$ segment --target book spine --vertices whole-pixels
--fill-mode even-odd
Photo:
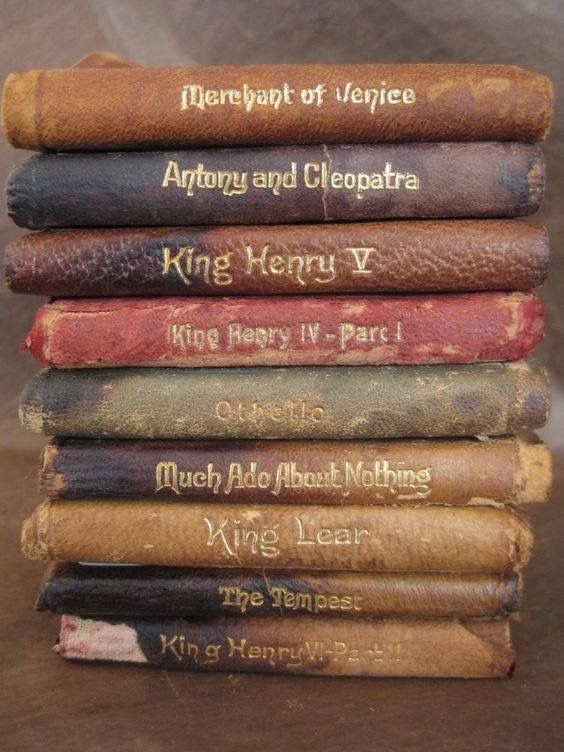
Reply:
[[[529,560],[533,537],[523,521],[509,509],[433,506],[420,507],[302,506],[226,504],[179,504],[173,501],[109,500],[97,499],[90,501],[44,501],[24,524],[21,547],[28,558],[109,563],[199,567],[238,567],[282,569],[443,572],[496,572],[518,571]]]
[[[441,504],[463,505],[542,502],[547,500],[551,481],[551,457],[548,448],[540,441],[511,438],[481,440],[371,441],[305,441],[233,442],[129,441],[57,439],[44,448],[40,476],[41,491],[50,499],[119,498],[169,498],[187,501],[247,503],[380,505]]]
[[[264,224],[347,221],[387,218],[511,217],[533,214],[540,205],[544,189],[544,165],[541,150],[536,144],[486,143],[465,144],[352,145],[226,149],[175,152],[67,153],[36,155],[10,173],[7,186],[8,213],[17,224],[28,228],[213,224]]]
[[[386,620],[367,622],[346,619],[320,622],[306,617],[281,623],[279,619],[240,620],[234,619],[195,623],[178,620],[96,620],[64,615],[61,620],[61,630],[57,650],[62,657],[69,659],[147,664],[165,668],[217,671],[240,671],[321,675],[501,678],[510,675],[514,665],[514,654],[510,643],[509,626],[506,621],[414,621]]]
[[[518,575],[413,573],[305,572],[297,570],[276,571],[190,569],[163,567],[92,566],[68,563],[58,563],[50,567],[35,608],[65,614],[163,618],[179,618],[196,621],[228,617],[319,618],[493,618],[507,615],[519,610],[521,598],[521,581]]]
[[[99,296],[188,295],[303,294],[479,291],[483,290],[526,291],[542,284],[547,274],[549,255],[548,237],[543,225],[507,220],[417,220],[346,224],[162,228],[112,228],[81,230],[55,230],[24,235],[7,246],[5,254],[5,280],[12,292],[63,297]]]
[[[25,428],[55,436],[107,438],[260,439],[354,439],[410,437],[503,435],[540,427],[546,421],[550,398],[546,371],[537,364],[520,361],[510,364],[491,363],[462,366],[419,366],[180,369],[176,368],[45,370],[36,375],[24,390],[20,403],[20,418]]]
[[[372,142],[395,141],[538,140],[544,138],[550,125],[553,93],[547,77],[512,66],[490,65],[369,65],[302,65],[201,68],[70,70],[33,71],[9,76],[3,90],[3,122],[5,133],[12,146],[29,149],[78,150],[133,148],[152,149],[161,146],[203,145],[261,143],[265,144],[363,141]],[[89,67],[98,61],[86,62]]]
[[[362,297],[355,296],[219,298],[118,298],[109,300],[87,299],[61,299],[41,306],[23,346],[43,365],[61,368],[81,368],[129,366],[224,367],[234,366],[419,364],[424,363],[466,363],[517,360],[527,355],[539,342],[544,331],[543,306],[534,293],[475,293],[466,295]]]

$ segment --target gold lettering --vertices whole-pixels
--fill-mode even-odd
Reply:
[[[348,247],[344,250],[351,252],[353,254],[356,265],[357,268],[352,271],[352,275],[371,274],[372,270],[366,268],[366,265],[372,252],[376,251],[376,249],[372,247],[360,248]]]
[[[220,400],[215,405],[215,416],[224,422],[235,420],[242,423],[261,423],[265,422],[286,423],[306,423],[310,422],[317,423],[323,420],[325,416],[325,409],[321,406],[309,406],[305,400],[291,401],[284,403],[263,403],[253,402],[248,404],[242,402],[234,404],[226,400]]]
[[[162,187],[167,187],[170,182],[175,183],[178,187],[182,187],[182,180],[179,167],[177,162],[172,160],[168,162],[168,163],[162,183]]]
[[[250,112],[256,107],[271,108],[276,112],[284,105],[292,105],[294,101],[295,90],[285,82],[279,87],[254,89],[245,82],[241,88],[223,88],[219,89],[207,88],[200,84],[185,84],[181,90],[181,110],[185,111],[192,106],[202,111],[209,108],[220,106],[242,107],[246,112]]]
[[[203,517],[208,530],[207,546],[215,546],[216,542],[229,557],[238,557],[238,552],[243,549],[254,555],[258,555],[267,558],[274,558],[278,556],[280,551],[277,545],[279,538],[277,530],[278,524],[271,527],[257,529],[243,524],[237,519],[230,520],[225,516],[218,524],[208,517]]]
[[[162,272],[163,276],[168,274],[171,268],[173,266],[185,285],[190,286],[191,283],[189,279],[185,274],[180,264],[186,253],[187,249],[183,247],[177,249],[175,256],[171,258],[170,248],[164,246],[163,251],[163,270]]]
[[[191,275],[197,276],[207,285],[214,284],[220,286],[231,284],[233,279],[230,271],[232,251],[212,258],[207,255],[200,255],[194,256],[194,247],[179,247],[173,256],[169,247],[163,247],[163,267],[162,271],[163,277],[174,270],[186,286],[190,286],[193,282]]]
[[[327,254],[291,254],[271,253],[270,245],[266,244],[256,256],[250,245],[245,246],[246,258],[247,263],[245,273],[249,275],[256,273],[262,276],[286,276],[302,287],[312,282],[322,285],[330,282],[336,278],[335,259],[335,253]]]
[[[388,105],[414,104],[416,100],[415,91],[411,88],[400,89],[395,87],[389,88],[386,81],[382,81],[379,88],[365,88],[357,86],[350,82],[343,86],[336,86],[335,91],[335,97],[337,101],[345,104],[349,103],[355,105],[365,105],[369,110],[371,114],[375,113],[377,108]]]
[[[220,586],[218,589],[219,594],[225,596],[221,605],[232,607],[238,609],[240,613],[245,613],[249,606],[255,607],[261,607],[264,603],[264,596],[258,591],[248,591],[238,586]]]
[[[182,656],[179,652],[176,643],[178,640],[178,635],[173,635],[170,639],[164,634],[160,634],[161,646],[161,654],[164,655],[169,651],[176,657],[178,661],[182,661]]]
[[[370,531],[366,529],[354,527],[350,528],[339,528],[337,529],[308,527],[301,518],[296,516],[294,519],[297,524],[298,532],[297,545],[360,545],[365,537],[370,537]]]
[[[180,489],[178,483],[178,468],[177,463],[170,461],[166,462],[162,461],[157,464],[155,472],[156,478],[155,493],[165,488],[169,488],[178,495],[180,495]]]
[[[386,344],[392,341],[401,341],[403,334],[401,323],[399,321],[394,324],[393,332],[391,333],[388,326],[384,324],[361,325],[351,322],[341,322],[339,326],[339,336],[340,348],[345,351],[351,343],[353,347],[358,344]]]
[[[245,344],[264,350],[270,347],[280,350],[284,350],[288,349],[291,339],[292,327],[262,326],[248,327],[239,322],[232,322],[228,324],[227,335],[227,349],[232,350]]]

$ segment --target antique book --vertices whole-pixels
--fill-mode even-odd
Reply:
[[[357,620],[344,618],[337,620],[317,620],[311,617],[282,621],[268,618],[252,620],[235,618],[205,622],[192,622],[175,619],[90,619],[63,614],[56,653],[67,659],[145,664],[171,669],[308,674],[312,675],[489,678],[504,678],[512,673],[515,659],[507,620],[470,621],[448,620]]]
[[[170,228],[109,228],[42,231],[25,235],[9,244],[5,251],[5,274],[8,287],[16,293],[69,297],[82,296],[300,294],[506,290],[527,291],[542,284],[546,277],[549,257],[548,235],[541,224],[508,220],[455,220],[395,221],[339,224]]]
[[[63,227],[268,224],[368,220],[383,218],[515,217],[532,214],[538,209],[543,196],[545,168],[540,147],[531,143],[468,143],[289,146],[159,152],[59,153],[35,155],[12,171],[7,182],[7,212],[18,225],[35,229]]]
[[[349,439],[448,436],[479,436],[508,434],[544,426],[549,409],[550,397],[547,373],[537,362],[518,361],[510,364],[497,363],[468,365],[319,367],[195,369],[154,368],[41,370],[28,384],[21,395],[20,418],[25,428],[48,435],[103,438],[268,439],[284,438]]]
[[[97,566],[57,562],[49,566],[35,608],[62,614],[164,618],[180,618],[197,621],[227,617],[255,617],[382,618],[492,618],[509,615],[519,610],[521,598],[521,578],[515,573],[498,574],[391,572],[322,572],[286,570],[194,569],[171,567],[126,566]]]
[[[529,560],[533,536],[526,523],[509,508],[428,506],[416,507],[377,506],[262,505],[207,503],[180,504],[172,500],[143,500],[95,499],[51,501],[42,502],[24,523],[22,531],[22,549],[27,558],[96,563],[144,564],[169,566],[331,570],[503,573],[520,570]]]
[[[269,65],[147,69],[140,67],[88,69],[106,62],[87,59],[78,67],[65,70],[34,70],[10,75],[5,82],[2,107],[4,132],[11,145],[27,149],[77,150],[134,148],[147,149],[187,145],[368,142],[401,141],[541,140],[546,136],[551,122],[553,94],[549,78],[514,66],[494,65],[448,64]]]
[[[517,360],[529,354],[542,338],[544,328],[543,307],[535,293],[484,292],[480,293],[406,296],[296,296],[292,297],[168,298],[59,299],[39,307],[34,323],[22,346],[43,365],[61,368],[83,368],[127,366],[222,367],[237,366],[360,365],[487,362]]]
[[[375,441],[214,441],[55,439],[44,448],[40,473],[40,489],[49,499],[120,498],[144,498],[159,497],[188,501],[212,501],[236,503],[402,505],[425,504],[465,505],[543,502],[547,499],[551,483],[551,455],[547,447],[535,437],[505,437],[484,439],[434,439]]]

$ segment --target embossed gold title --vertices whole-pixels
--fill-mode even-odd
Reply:
[[[169,160],[166,166],[162,182],[162,189],[175,188],[180,189],[190,198],[200,191],[216,191],[228,197],[244,195],[251,189],[269,191],[275,196],[279,196],[285,191],[291,191],[299,188],[323,192],[329,189],[346,191],[361,199],[367,192],[382,191],[420,191],[420,178],[416,174],[395,169],[391,162],[386,162],[382,168],[373,172],[355,171],[339,171],[328,161],[308,161],[298,168],[298,162],[293,161],[284,169],[219,169],[208,166],[202,161],[193,166],[183,167],[175,160]]]
[[[212,88],[200,84],[190,83],[183,86],[180,93],[180,111],[195,110],[202,111],[219,107],[239,108],[249,113],[256,109],[279,111],[288,107],[303,106],[321,108],[327,104],[363,107],[373,114],[383,107],[413,105],[416,101],[416,94],[414,88],[390,86],[386,81],[381,81],[379,86],[369,87],[359,86],[350,81],[345,84],[331,87],[322,82],[310,87],[295,88],[285,81],[276,87],[262,88],[253,87],[246,83],[239,87],[223,88]]]
[[[356,490],[370,491],[374,499],[421,500],[430,496],[432,483],[432,470],[430,466],[419,468],[405,467],[403,462],[394,463],[385,459],[353,460],[346,459],[340,462],[332,460],[323,467],[305,467],[294,461],[279,462],[272,468],[263,465],[254,459],[247,463],[232,462],[225,468],[211,461],[193,468],[181,469],[174,460],[160,460],[155,467],[155,493],[165,490],[177,495],[197,493],[204,488],[216,495],[229,495],[238,491],[259,490],[277,496],[288,492],[299,493],[324,489],[338,492],[344,499]]]

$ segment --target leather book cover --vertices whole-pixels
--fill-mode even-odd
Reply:
[[[170,295],[323,294],[345,293],[446,292],[491,290],[526,291],[542,284],[546,277],[549,257],[548,235],[541,224],[508,220],[458,220],[394,221],[338,224],[169,228],[108,228],[42,231],[22,236],[8,245],[5,252],[5,280],[12,292],[62,297]]]
[[[172,500],[95,500],[44,501],[24,523],[22,531],[22,549],[27,558],[96,563],[143,564],[170,566],[326,570],[505,573],[520,570],[529,560],[532,544],[532,535],[526,523],[509,508],[426,506],[422,507],[216,504],[202,503],[180,504]]]
[[[43,365],[59,368],[87,368],[131,366],[215,367],[250,366],[425,364],[430,363],[465,363],[518,360],[528,355],[539,342],[544,332],[543,306],[535,293],[483,293],[403,296],[310,296],[288,297],[60,299],[39,307],[31,330],[22,345]]]
[[[11,145],[24,149],[77,150],[136,148],[147,149],[189,145],[270,144],[408,141],[539,140],[547,135],[552,114],[553,94],[549,78],[514,66],[458,64],[265,65],[151,69],[120,67],[98,70],[89,68],[107,63],[92,55],[77,68],[64,70],[37,70],[9,75],[4,85],[2,115],[4,132]]]
[[[56,153],[35,155],[12,171],[7,182],[7,212],[18,225],[35,229],[71,227],[270,224],[408,218],[498,218],[530,215],[538,209],[543,197],[545,169],[540,147],[532,144],[484,142],[468,143],[290,146],[160,152]]]
[[[103,438],[240,439],[353,439],[410,437],[503,435],[541,427],[546,422],[550,401],[547,373],[537,362],[518,361],[510,364],[496,363],[464,365],[320,367],[192,369],[159,368],[97,369],[47,369],[35,375],[21,394],[20,416],[23,426],[35,432],[58,436]]]
[[[88,619],[65,614],[61,619],[61,630],[56,650],[63,658],[86,661],[105,661],[151,665],[166,669],[238,672],[253,672],[351,676],[465,678],[504,678],[512,673],[515,659],[507,620],[473,621],[443,620],[388,620],[366,621],[342,618],[338,620],[316,620],[310,617],[281,621],[277,619],[230,619],[205,622],[159,619]]]
[[[378,618],[494,618],[511,614],[519,610],[521,598],[521,578],[514,573],[500,574],[389,572],[309,572],[294,570],[191,569],[172,567],[92,566],[66,562],[50,564],[35,608],[63,614],[160,618],[179,618],[196,621],[229,617],[292,618],[296,617],[373,619]]]
[[[425,504],[465,505],[545,502],[551,483],[551,455],[547,447],[535,437],[527,438],[504,437],[485,439],[443,439],[375,441],[212,441],[55,439],[44,448],[40,473],[40,489],[50,499],[125,498],[156,498],[227,503],[402,505]]]

